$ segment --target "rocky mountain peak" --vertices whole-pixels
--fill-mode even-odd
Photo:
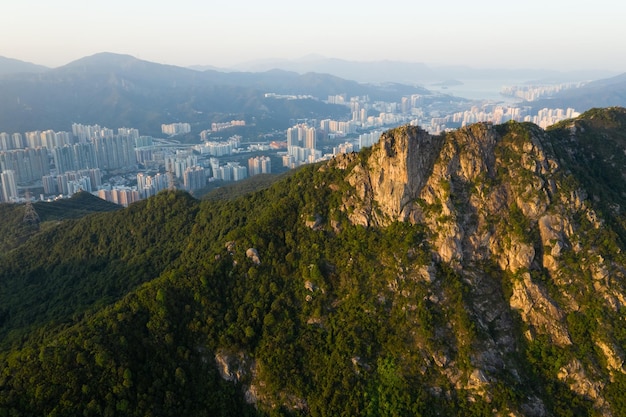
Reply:
[[[476,348],[473,371],[489,376],[490,362],[480,359],[493,357],[491,349],[498,345],[500,351],[517,351],[522,347],[510,337],[515,316],[524,324],[524,343],[532,344],[545,339],[572,360],[562,366],[556,376],[573,391],[590,399],[600,414],[611,415],[596,375],[623,373],[621,347],[613,340],[606,344],[606,336],[600,332],[590,336],[598,348],[599,362],[581,362],[572,355],[579,336],[572,328],[574,317],[589,308],[584,295],[593,293],[599,308],[615,312],[626,306],[623,287],[625,268],[620,253],[609,248],[608,241],[592,243],[587,238],[610,239],[603,229],[605,220],[589,193],[572,173],[571,159],[579,153],[575,144],[583,140],[584,129],[547,132],[531,124],[510,123],[498,126],[480,123],[435,137],[416,127],[405,126],[386,132],[370,151],[344,165],[347,172],[346,179],[353,188],[344,195],[342,209],[352,223],[370,227],[386,227],[397,221],[412,223],[424,228],[434,264],[443,263],[449,265],[470,285],[467,307],[473,318],[490,335]],[[486,276],[486,265],[505,281],[509,292],[505,298],[495,297],[487,288],[497,284]]]
[[[440,137],[433,136],[418,127],[404,126],[383,133],[380,140],[362,162],[353,167],[347,179],[356,189],[356,196],[347,196],[344,202],[344,208],[350,212],[349,216],[353,223],[367,225],[384,225],[396,220],[404,221],[409,219],[415,209],[415,203],[431,172],[443,142]]]

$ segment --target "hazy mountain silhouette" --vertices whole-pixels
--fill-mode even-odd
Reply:
[[[260,73],[242,72],[199,71],[170,65],[164,65],[137,59],[131,56],[111,53],[99,53],[44,72],[7,74],[0,77],[0,124],[3,130],[11,132],[44,129],[67,130],[72,122],[95,123],[111,127],[133,126],[148,134],[159,132],[161,123],[183,121],[201,125],[228,118],[248,116],[271,120],[279,126],[287,126],[289,119],[303,114],[319,118],[343,116],[349,111],[346,107],[326,104],[316,100],[298,100],[287,104],[265,98],[265,93],[309,95],[325,100],[328,95],[344,93],[349,96],[368,95],[375,100],[398,101],[403,94],[428,92],[422,88],[392,84],[383,86],[367,85],[326,74],[312,73],[302,74],[280,70],[273,70]]]
[[[418,62],[410,62],[389,60],[371,61],[353,61],[334,58],[329,58],[317,55],[309,55],[296,60],[276,59],[269,59],[250,61],[235,65],[235,69],[243,71],[265,71],[271,69],[280,69],[294,71],[299,73],[312,72],[318,72],[331,74],[344,78],[353,79],[360,82],[396,82],[426,85],[433,82],[438,82],[448,79],[482,80],[499,79],[522,80],[548,80],[555,82],[576,81],[597,79],[615,75],[609,71],[598,70],[562,72],[551,70],[523,68],[517,69],[493,68],[476,68],[460,65],[436,65]]]
[[[39,65],[11,58],[0,56],[0,75],[18,73],[38,73],[43,72],[49,70],[49,68],[44,66]]]
[[[579,88],[565,90],[548,99],[539,100],[529,104],[536,110],[543,108],[562,108],[571,107],[581,112],[596,107],[626,106],[626,73],[613,77],[599,80],[591,82]]]

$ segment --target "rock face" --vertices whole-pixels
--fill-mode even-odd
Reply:
[[[533,332],[546,334],[550,336],[552,342],[557,345],[563,347],[573,344],[572,343],[564,323],[563,322],[564,316],[563,312],[558,306],[546,293],[547,292],[533,282],[529,273],[523,273],[523,280],[514,282],[513,294],[510,300],[510,304],[513,309],[519,310],[522,319],[530,325]],[[527,337],[532,338],[532,334]]]
[[[415,203],[432,170],[442,142],[440,138],[434,137],[416,127],[405,126],[401,128],[387,132],[383,134],[377,147],[368,160],[368,167],[372,192],[372,198],[383,214],[392,219],[406,220],[415,208]]]
[[[256,248],[248,248],[246,252],[246,257],[252,261],[255,265],[260,265],[261,262],[259,256],[258,252]]]
[[[223,350],[219,350],[215,355],[215,362],[219,373],[224,380],[235,383],[241,383],[244,389],[244,397],[247,403],[252,404],[256,404],[259,400],[257,388],[254,384],[254,380],[257,364],[243,352],[233,353],[227,352]]]
[[[561,165],[560,158],[576,151],[556,151],[566,147],[535,126],[512,123],[505,125],[477,124],[440,136],[432,136],[419,128],[406,126],[386,132],[366,157],[347,157],[336,165],[347,171],[346,180],[353,188],[344,195],[341,209],[352,223],[370,227],[384,227],[396,221],[406,221],[424,226],[434,262],[448,264],[467,282],[471,282],[466,307],[479,326],[489,330],[480,343],[475,343],[471,370],[462,372],[450,365],[448,360],[440,363],[451,383],[485,396],[494,380],[492,363],[509,368],[518,366],[501,358],[501,352],[515,352],[522,348],[511,336],[515,331],[512,317],[518,317],[522,324],[526,341],[533,344],[546,340],[572,360],[552,376],[564,383],[575,393],[592,401],[597,412],[607,416],[612,414],[603,396],[603,385],[594,378],[601,374],[625,373],[622,347],[607,339],[603,331],[590,331],[592,345],[596,346],[597,362],[579,361],[570,353],[576,349],[569,327],[576,326],[576,318],[586,313],[583,294],[595,293],[602,307],[615,312],[626,306],[623,287],[625,266],[618,260],[622,256],[607,249],[610,244],[585,244],[587,234],[600,237],[603,221],[588,198],[588,194]],[[498,297],[499,292],[486,291],[485,264],[510,288],[508,297]],[[546,415],[546,410],[538,396],[520,407],[524,415]],[[437,278],[422,267],[417,275],[429,285],[436,285]],[[430,299],[440,303],[443,297],[433,295]]]
[[[348,180],[355,188],[355,195],[344,198],[344,207],[351,212],[350,217],[353,223],[365,225],[385,225],[395,220],[405,221],[410,218],[416,208],[416,201],[432,170],[442,142],[441,138],[434,137],[417,127],[406,126],[384,133],[365,164],[356,165],[352,170]]]

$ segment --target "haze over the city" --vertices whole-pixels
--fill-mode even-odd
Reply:
[[[321,0],[309,5],[284,0],[211,2],[192,0],[161,2],[111,0],[104,2],[23,0],[3,2],[0,6],[4,36],[0,46],[0,55],[53,67],[60,66],[79,58],[104,51],[129,54],[145,60],[181,66],[206,65],[227,68],[249,61],[274,58],[294,60],[312,54],[358,61],[392,60],[443,65],[464,65],[480,68],[542,68],[562,71],[599,69],[626,72],[626,57],[619,52],[626,49],[626,26],[622,22],[626,6],[611,0],[599,0],[592,3],[575,0],[508,2],[481,0],[474,2],[455,0],[410,3],[398,0],[382,2],[348,0],[341,2]]]

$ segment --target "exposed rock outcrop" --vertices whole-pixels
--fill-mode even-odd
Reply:
[[[246,257],[252,261],[255,265],[259,265],[261,263],[258,252],[256,248],[248,248],[246,252]]]
[[[397,220],[403,221],[409,219],[417,207],[417,199],[423,186],[429,177],[435,161],[439,154],[442,138],[433,136],[417,127],[405,126],[384,133],[381,137],[379,143],[374,146],[365,166],[358,164],[352,170],[347,179],[355,189],[355,194],[344,198],[344,209],[353,223],[367,226],[374,225],[385,225]]]
[[[513,309],[519,310],[523,320],[530,324],[532,331],[549,335],[553,343],[559,346],[564,346],[571,345],[571,340],[566,328],[563,323],[564,315],[555,302],[549,298],[545,291],[540,286],[533,282],[529,273],[523,273],[523,280],[517,280],[514,282],[513,293],[510,300],[510,304]],[[527,337],[532,339],[533,335],[528,332]]]
[[[393,220],[407,220],[416,206],[416,200],[430,175],[442,144],[442,139],[431,135],[417,127],[405,126],[384,133],[367,161],[373,200],[384,215]]]
[[[425,226],[434,262],[449,264],[471,287],[467,308],[484,332],[481,342],[474,345],[473,371],[465,374],[459,372],[454,361],[436,359],[450,354],[431,356],[451,383],[485,396],[496,370],[493,365],[505,366],[502,351],[513,352],[520,348],[510,335],[514,333],[512,315],[518,315],[523,323],[527,341],[546,338],[558,348],[569,349],[573,344],[568,328],[568,313],[581,311],[581,300],[571,289],[574,282],[578,291],[594,291],[616,312],[626,302],[620,283],[625,273],[619,265],[606,261],[597,245],[582,245],[581,230],[600,230],[604,222],[587,200],[587,191],[573,182],[569,172],[563,171],[544,131],[535,127],[516,124],[498,127],[487,124],[477,124],[441,136],[433,136],[416,127],[406,126],[386,132],[368,156],[352,156],[339,163],[343,169],[350,169],[345,179],[353,187],[344,197],[341,209],[352,223],[370,227],[388,225],[395,221],[407,221]],[[586,377],[603,371],[594,365],[574,361],[562,368],[558,377],[569,385],[573,392],[594,400],[597,410],[608,416],[602,397],[603,386]],[[475,266],[491,264],[510,288],[509,300],[501,300],[487,290]],[[624,372],[624,360],[620,348],[596,339],[608,372]],[[522,415],[548,415],[545,406],[537,397],[522,406]],[[438,279],[430,268],[420,267],[417,275],[428,285],[435,285]],[[440,294],[433,293],[429,299],[434,302],[446,302]],[[533,276],[541,276],[544,281],[535,280]]]
[[[410,324],[397,343],[407,343],[391,363],[394,374],[410,368],[415,378],[429,382],[428,391],[436,398],[452,398],[453,394],[492,405],[494,415],[533,416],[553,416],[554,402],[544,394],[547,386],[534,387],[539,378],[566,391],[599,415],[612,416],[609,391],[626,371],[623,336],[612,327],[619,325],[626,302],[624,257],[613,248],[610,236],[601,233],[606,221],[584,188],[566,168],[568,160],[549,134],[535,126],[515,123],[498,126],[482,123],[437,136],[408,125],[383,133],[379,143],[359,154],[343,155],[318,168],[322,174],[336,168],[345,172],[324,184],[329,192],[341,193],[338,204],[325,210],[318,207],[299,217],[310,233],[338,237],[353,224],[373,228],[399,227],[396,222],[408,222],[416,240],[381,259],[380,271],[371,273],[379,286],[374,290],[366,285],[362,288],[377,296],[366,303],[360,320],[367,321],[380,310]],[[352,274],[324,271],[312,263],[300,286],[301,307],[308,310],[305,323],[310,330],[321,333],[333,327],[331,316],[352,301],[345,293],[333,294],[339,287],[352,285]],[[305,410],[308,403],[286,388],[273,398],[265,398],[262,383],[251,382],[246,395],[273,408],[277,402],[293,410]],[[357,354],[346,354],[343,361],[356,380],[378,369],[377,358],[366,348]],[[505,403],[496,403],[505,385],[522,395]],[[219,362],[224,379],[240,380],[233,366]],[[351,253],[344,260],[358,275],[361,271]],[[616,322],[602,327],[604,317],[612,317]],[[259,255],[248,250],[247,255],[253,262]],[[263,370],[262,360],[257,368]]]

